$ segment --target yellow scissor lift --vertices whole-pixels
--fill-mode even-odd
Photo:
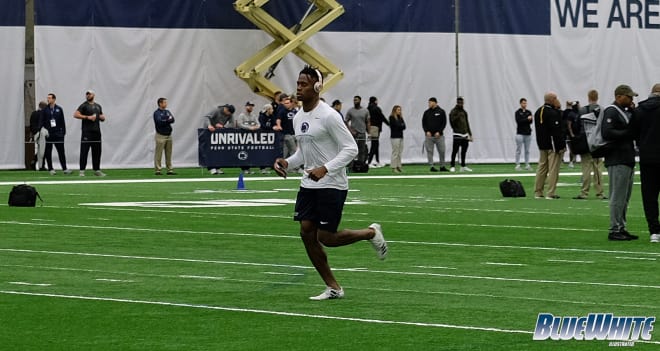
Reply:
[[[345,8],[336,1],[332,0],[307,0],[310,5],[309,9],[301,21],[290,29],[286,27],[261,8],[268,0],[237,0],[234,4],[235,9],[259,28],[270,35],[275,40],[238,66],[235,70],[236,75],[245,81],[256,94],[271,98],[276,91],[282,91],[282,89],[269,80],[277,63],[287,54],[292,52],[305,62],[318,68],[324,74],[324,90],[338,83],[343,76],[343,72],[331,62],[305,43],[305,41],[318,32],[342,14]]]

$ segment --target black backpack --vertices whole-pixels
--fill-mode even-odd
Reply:
[[[25,207],[35,207],[37,196],[43,205],[43,201],[35,188],[29,185],[21,184],[13,187],[9,195],[8,206]]]
[[[525,191],[521,182],[516,180],[510,179],[506,179],[498,184],[503,197],[526,197]]]

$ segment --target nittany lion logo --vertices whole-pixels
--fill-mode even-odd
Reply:
[[[245,161],[244,160],[248,159],[248,153],[245,151],[240,151],[237,156],[239,160]]]
[[[306,133],[309,129],[309,124],[306,122],[305,122],[301,125],[301,129],[302,133]]]

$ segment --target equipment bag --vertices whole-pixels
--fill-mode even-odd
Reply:
[[[21,184],[13,187],[9,195],[8,206],[27,207],[35,207],[37,197],[43,205],[43,201],[39,194],[34,187],[25,184]]]
[[[352,163],[350,168],[353,173],[368,173],[369,167],[367,163],[363,161],[354,160]]]
[[[593,157],[597,158],[605,156],[608,152],[611,141],[604,139],[602,135],[602,128],[604,117],[604,109],[603,114],[599,116],[592,112],[579,116],[583,124],[584,131],[587,137],[587,142],[591,153]],[[624,119],[627,123],[629,122],[628,117],[617,105],[611,105],[607,107],[614,107]]]
[[[525,191],[521,182],[516,180],[510,179],[506,179],[498,184],[503,197],[526,197]]]

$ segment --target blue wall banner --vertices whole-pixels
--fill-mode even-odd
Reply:
[[[226,128],[211,132],[207,129],[201,127],[198,131],[198,161],[200,166],[207,167],[237,167],[248,166],[252,167],[263,166],[271,166],[276,158],[282,156],[282,140],[281,133],[269,131],[259,131],[253,132],[240,129],[234,129]]]

